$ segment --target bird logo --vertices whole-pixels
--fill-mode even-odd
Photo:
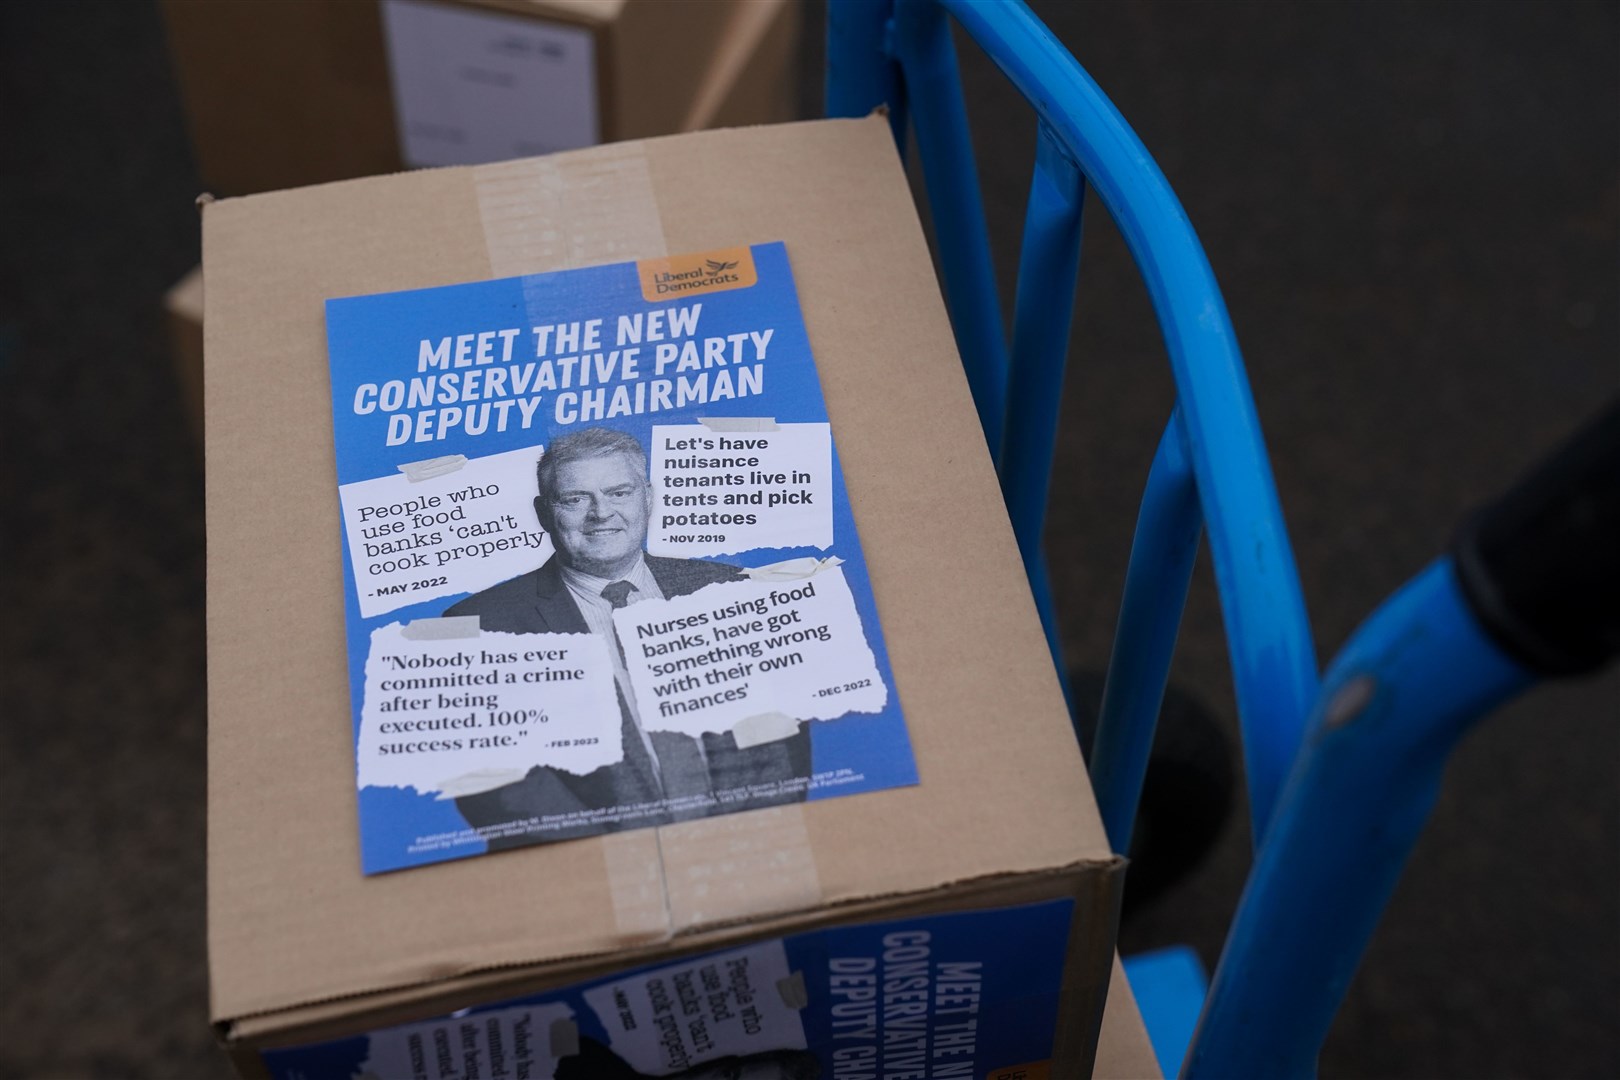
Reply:
[[[705,274],[709,276],[714,276],[735,268],[739,265],[739,261],[720,261],[712,259],[706,259],[706,265]]]

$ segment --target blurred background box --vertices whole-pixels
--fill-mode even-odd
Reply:
[[[722,124],[765,122],[795,103],[798,4],[789,0],[307,0],[291,3],[164,0],[169,39],[202,178],[215,195],[236,195],[428,166],[481,163]],[[733,99],[725,87],[748,91]]]
[[[742,0],[724,28],[718,51],[679,131],[688,131],[800,120],[801,93],[807,80],[801,64],[801,42],[805,30],[803,6],[799,0]]]
[[[797,118],[800,95],[799,48],[802,32],[802,8],[798,0],[745,0],[729,5],[730,16],[722,30],[713,62],[704,69],[704,77],[676,131],[782,122]],[[186,413],[200,441],[202,426],[202,271],[198,266],[166,292],[164,302],[174,364]],[[371,4],[330,5],[322,1],[280,6],[307,9],[301,18],[328,6],[371,9]],[[171,32],[176,21],[172,12],[179,8],[187,20],[201,4],[169,3]]]

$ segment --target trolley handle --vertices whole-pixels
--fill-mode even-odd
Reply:
[[[1620,400],[1616,400],[1499,498],[1469,516],[1451,547],[1462,590],[1477,619],[1501,648],[1534,674],[1550,677],[1594,672],[1620,653]]]

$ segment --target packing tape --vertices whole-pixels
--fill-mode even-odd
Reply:
[[[814,907],[824,898],[802,804],[790,804],[679,823],[658,829],[671,931],[677,934],[697,927],[758,918],[765,915]]]
[[[442,640],[462,638],[478,638],[481,633],[481,624],[479,615],[418,618],[411,621],[400,630],[401,636],[408,640]]]
[[[662,941],[694,928],[818,906],[824,898],[802,804],[790,804],[604,836],[602,846],[617,931],[629,941]]]
[[[809,995],[806,980],[802,971],[795,971],[787,977],[777,981],[776,986],[779,995],[786,1006],[797,1011],[802,1011],[809,1006]]]
[[[556,1058],[570,1057],[578,1054],[580,1050],[579,1029],[574,1021],[566,1018],[560,1018],[553,1021],[549,1030],[550,1054]]]
[[[663,862],[657,829],[649,828],[611,834],[602,839],[602,848],[617,931],[627,939],[661,941],[670,937],[670,921]]]
[[[475,171],[476,194],[493,276],[503,278],[584,266],[660,257],[668,254],[646,158],[637,143],[598,148],[588,159],[567,155],[532,158],[484,166]],[[543,322],[547,312],[531,308],[530,314]]]
[[[468,463],[468,458],[460,453],[397,465],[397,469],[405,475],[409,483],[416,483],[446,475],[458,471]]]
[[[437,801],[444,801],[487,792],[523,780],[527,770],[519,769],[480,769],[452,778],[440,781],[437,785]]]
[[[699,423],[712,431],[719,433],[752,432],[774,432],[780,430],[773,417],[698,417]]]
[[[601,841],[617,929],[627,938],[663,940],[691,927],[817,906],[823,897],[801,803],[607,835]],[[475,170],[475,191],[493,278],[504,278],[593,265],[663,257],[669,254],[647,160],[638,142],[596,149],[588,158],[560,155],[485,165]],[[532,323],[541,324],[554,316],[527,288],[524,301]],[[732,430],[774,430],[774,418],[746,418],[751,423],[772,425]]]
[[[733,726],[732,733],[738,749],[742,750],[787,738],[797,733],[799,724],[796,719],[778,711],[773,711],[747,717]]]
[[[830,556],[819,559],[807,556],[790,559],[754,568],[743,568],[743,574],[755,582],[780,582],[800,580],[811,577],[822,571],[842,565],[844,560],[837,556]]]

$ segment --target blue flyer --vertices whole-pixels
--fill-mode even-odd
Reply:
[[[1064,961],[1073,902],[1062,901],[829,929],[758,942],[614,975],[594,982],[324,1043],[263,1052],[273,1080],[469,1080],[478,1076],[499,1080],[894,1080],[1056,1080],[1051,1061],[1059,1023]]]
[[[370,874],[499,850],[916,783],[915,766],[785,246],[775,243],[441,288],[330,300],[326,303],[345,567],[348,644],[363,869]]]

